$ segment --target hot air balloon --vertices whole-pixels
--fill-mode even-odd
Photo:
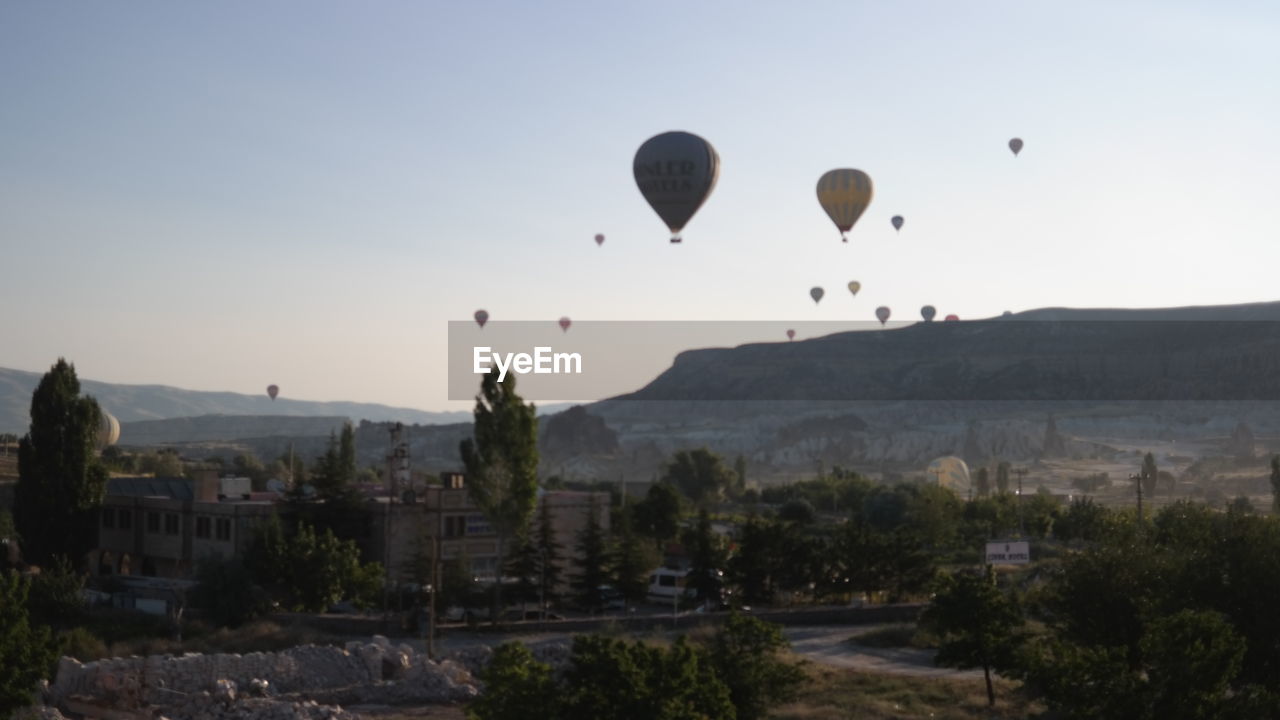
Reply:
[[[1016,157],[1019,153],[1023,146],[1023,141],[1019,138],[1014,137],[1010,140],[1008,144],[1009,147],[1015,156]]]
[[[120,425],[118,420],[112,415],[105,410],[101,410],[99,427],[95,439],[96,448],[100,452],[107,447],[116,444],[120,437]]]
[[[273,384],[267,387],[267,393],[273,402],[279,393],[279,389],[277,385]]]
[[[848,288],[852,295],[856,297],[861,288],[861,284],[857,281],[852,281],[848,283]]]
[[[870,203],[873,193],[871,180],[866,173],[855,169],[834,169],[824,174],[819,180],[817,186],[817,194],[820,204],[840,231],[843,242],[847,242],[847,234]]]
[[[815,304],[821,300],[825,293],[822,287],[812,287],[809,293]]]
[[[901,215],[895,216],[891,219],[891,222],[896,231],[900,231],[900,230],[904,223],[904,218]]]
[[[970,474],[967,465],[961,458],[954,456],[945,456],[937,458],[930,462],[926,469],[929,478],[935,480],[940,486],[961,492],[967,492],[971,486]]]
[[[794,329],[789,329],[785,332],[789,340],[794,340],[795,335],[796,333]]]
[[[713,147],[703,138],[686,132],[673,131],[654,136],[641,145],[634,158],[633,173],[641,193],[672,232],[671,243],[681,243],[680,233],[714,189],[719,173],[719,157]]]
[[[881,322],[882,326],[886,323],[890,316],[891,312],[887,306],[882,306],[877,308],[875,312],[877,319]]]
[[[596,234],[594,239],[597,245],[601,246],[605,240],[605,236],[602,234]]]
[[[945,317],[945,322],[959,322],[959,317],[954,314],[950,314]]]
[[[482,329],[489,319],[489,314],[485,310],[481,309],[476,311],[474,314],[474,319]]]
[[[926,322],[931,322],[936,315],[936,308],[931,305],[926,305],[921,308],[921,315]]]
[[[558,322],[562,330],[563,331],[567,332],[571,324],[571,319],[567,317],[561,317]]]
[[[1010,311],[1007,310],[1002,313],[1003,318],[1004,317],[1009,317],[1013,315],[1014,314]]]

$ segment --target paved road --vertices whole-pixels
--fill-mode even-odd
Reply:
[[[934,651],[911,648],[876,648],[857,646],[846,641],[852,636],[884,626],[817,626],[784,628],[784,633],[795,653],[817,663],[869,672],[926,677],[959,678],[981,678],[981,671],[965,671],[936,667],[933,663]]]

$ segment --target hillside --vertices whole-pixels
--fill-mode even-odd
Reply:
[[[100,382],[80,377],[82,392],[92,396],[123,423],[174,418],[189,418],[208,415],[319,418],[343,417],[357,420],[384,421],[423,424],[451,423],[469,419],[469,413],[439,413],[367,403],[345,402],[316,402],[279,398],[273,401],[265,395],[247,395],[238,393],[194,391],[158,385],[126,385]],[[27,430],[31,396],[42,374],[4,368],[0,368],[0,431],[21,434]]]

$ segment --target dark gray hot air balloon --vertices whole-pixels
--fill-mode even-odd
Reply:
[[[1008,145],[1011,150],[1016,157],[1019,153],[1023,146],[1023,141],[1019,138],[1013,138],[1009,141]]]
[[[473,316],[477,324],[478,324],[482,329],[489,319],[489,314],[485,310],[481,309],[476,311]]]
[[[883,327],[891,315],[891,310],[886,306],[882,306],[877,308],[875,312],[877,318],[881,323]]]
[[[926,322],[931,322],[936,315],[936,308],[931,305],[924,305],[921,310],[921,315]]]
[[[274,401],[278,395],[279,389],[277,385],[273,384],[267,387],[267,394],[269,395],[270,399]]]
[[[895,216],[891,219],[891,222],[896,231],[900,231],[900,230],[904,223],[904,218],[901,215]]]
[[[825,292],[822,287],[812,287],[809,293],[815,304],[819,303],[823,296],[824,296]]]
[[[634,159],[633,171],[639,190],[672,233],[671,243],[681,243],[681,231],[710,195],[717,181],[720,162],[715,149],[703,138],[686,132],[672,131],[652,137],[639,147]]]

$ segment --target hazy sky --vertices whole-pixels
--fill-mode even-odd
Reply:
[[[1181,2],[646,2],[46,2],[0,1],[0,303],[5,311],[0,366],[42,371],[63,355],[88,379],[255,393],[274,381],[293,399],[366,401],[430,409],[449,409],[444,373],[448,323],[483,307],[498,319],[868,320],[881,303],[910,319],[925,302],[967,318],[1045,306],[1157,306],[1265,301],[1280,297],[1280,85],[1280,4]],[[715,145],[723,161],[719,185],[676,246],[630,176],[633,153],[650,136],[673,128],[698,133]],[[831,167],[859,167],[873,177],[876,197],[844,246],[814,197],[816,179]],[[1015,135],[1027,143],[1016,160],[1005,145]],[[817,308],[807,294],[814,284],[829,292]],[[842,287],[854,278],[865,286],[855,301]],[[888,223],[895,213],[907,218],[900,235]]]

